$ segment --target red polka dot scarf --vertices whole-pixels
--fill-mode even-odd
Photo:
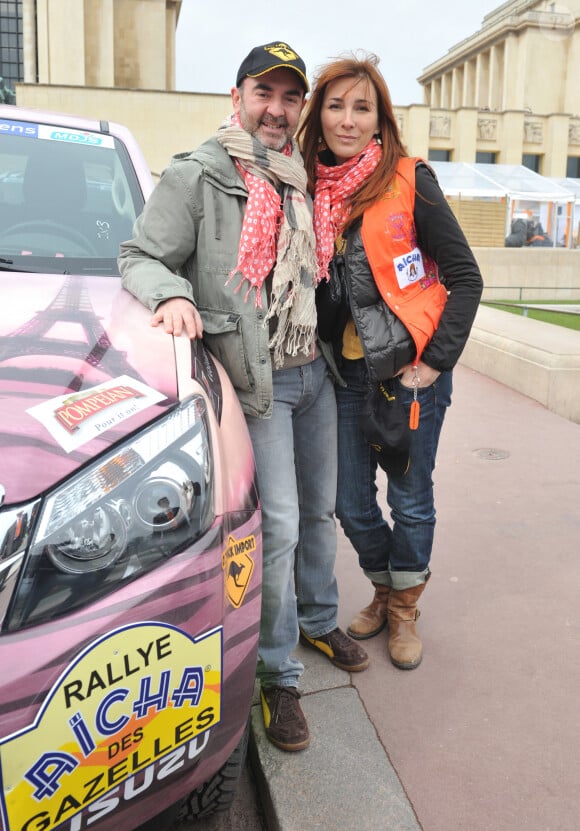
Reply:
[[[314,229],[316,237],[316,252],[318,267],[317,280],[329,278],[328,265],[333,256],[335,240],[340,233],[350,212],[349,199],[376,168],[381,158],[382,149],[374,137],[360,154],[337,166],[327,166],[318,161],[316,163],[316,180],[314,202]]]
[[[282,365],[284,353],[296,356],[300,352],[309,355],[313,353],[316,328],[316,312],[314,294],[316,268],[315,239],[307,194],[307,178],[301,155],[295,143],[290,141],[282,152],[265,148],[241,127],[238,116],[233,116],[216,134],[216,138],[232,158],[249,191],[242,227],[237,263],[229,277],[241,276],[236,292],[245,284],[245,300],[254,289],[256,307],[262,307],[262,285],[273,269],[272,288],[266,320],[277,318],[276,329],[270,341],[276,367]]]

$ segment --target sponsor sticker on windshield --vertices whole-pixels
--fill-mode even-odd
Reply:
[[[45,140],[64,142],[74,144],[114,149],[114,138],[110,135],[65,127],[27,122],[21,122],[17,120],[0,119],[0,134],[6,134],[28,138],[37,138]]]
[[[0,768],[2,788],[2,812],[6,831],[41,828],[48,831],[71,819],[97,800],[145,770],[152,770],[157,762],[208,731],[220,721],[223,653],[223,634],[221,626],[197,638],[192,638],[176,627],[156,622],[142,622],[112,631],[88,646],[63,673],[50,692],[33,725],[0,741]]]
[[[114,149],[114,140],[112,136],[88,131],[77,130],[66,127],[40,124],[38,127],[38,138],[42,139],[99,147]]]
[[[41,423],[66,452],[72,451],[118,425],[135,414],[165,399],[164,394],[129,376],[121,376],[101,384],[77,393],[67,394],[49,400],[28,409],[27,412]]]
[[[38,125],[27,122],[23,122],[5,119],[0,119],[0,134],[7,134],[24,137],[35,138],[38,136]]]

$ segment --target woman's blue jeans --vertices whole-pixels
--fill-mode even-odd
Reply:
[[[262,611],[259,645],[258,677],[263,686],[280,685],[296,686],[303,671],[303,664],[291,654],[298,642],[299,626],[308,635],[317,637],[333,630],[337,625],[338,590],[334,572],[336,553],[336,528],[334,514],[336,494],[337,466],[336,406],[334,388],[323,357],[303,366],[273,372],[274,400],[272,418],[266,419],[246,416],[255,456],[258,486],[262,505],[263,565]]]
[[[359,421],[369,384],[365,360],[344,360],[340,372],[347,386],[336,388],[338,415],[338,487],[336,512],[343,529],[358,555],[360,566],[371,580],[400,590],[421,584],[428,578],[435,526],[435,510],[432,474],[435,466],[436,452],[446,410],[451,402],[452,372],[443,372],[432,386],[418,389],[420,416],[418,429],[412,432],[409,469],[406,474],[388,477],[387,498],[392,525],[385,519],[377,500],[377,454],[364,439],[359,427]],[[396,381],[398,393],[408,413],[413,397],[413,391]]]

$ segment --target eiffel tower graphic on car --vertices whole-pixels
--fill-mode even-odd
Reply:
[[[127,360],[126,353],[114,348],[107,333],[92,306],[85,281],[81,278],[70,275],[66,280],[50,304],[12,332],[0,338],[0,377],[8,380],[17,377],[31,383],[55,384],[74,393],[94,384],[94,380],[87,382],[81,367],[85,364],[111,378],[124,375],[130,375],[137,380],[143,380]],[[71,359],[83,362],[75,373],[67,370],[64,363],[59,367],[56,361],[53,366],[19,368],[10,367],[9,362],[15,358],[32,355]],[[59,324],[73,324],[75,333],[80,329],[84,334],[84,339],[54,336]]]

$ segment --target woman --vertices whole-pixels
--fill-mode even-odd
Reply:
[[[466,343],[482,292],[482,278],[472,252],[429,167],[419,159],[409,159],[402,143],[389,94],[374,54],[361,59],[352,56],[333,61],[319,71],[300,133],[305,163],[314,200],[314,221],[322,291],[330,269],[343,276],[346,311],[331,337],[343,385],[337,385],[339,436],[339,480],[336,515],[358,555],[361,567],[374,586],[374,599],[352,621],[347,632],[358,640],[374,636],[388,624],[388,653],[394,665],[407,670],[419,666],[423,647],[416,629],[417,603],[429,577],[435,518],[432,476],[441,428],[451,397],[453,369]],[[384,461],[361,433],[360,418],[368,395],[380,383],[404,404],[405,418],[418,415],[418,426],[410,431],[408,458],[403,465],[400,457]],[[387,499],[393,524],[387,523],[377,502],[376,473],[379,460],[388,471]]]

